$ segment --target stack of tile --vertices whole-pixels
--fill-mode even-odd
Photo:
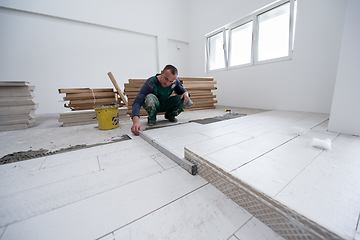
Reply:
[[[71,88],[67,89],[59,89],[59,93],[66,93],[66,95],[63,99],[70,102],[64,104],[65,107],[69,108],[74,111],[75,110],[80,110],[93,109],[94,105],[111,104],[116,103],[122,106],[122,105],[118,100],[117,93],[111,88],[98,89],[82,88]]]
[[[126,115],[127,108],[122,106],[124,105],[118,98],[117,92],[114,92],[112,88],[95,89],[85,88],[69,88],[67,89],[59,89],[59,93],[66,93],[66,96],[62,99],[69,102],[64,104],[65,108],[69,108],[73,111],[69,112],[61,113],[60,112],[58,121],[62,123],[64,127],[70,126],[74,126],[92,124],[97,124],[96,114],[94,108],[95,105],[117,104],[120,106],[119,111],[119,121],[129,119]]]
[[[194,105],[185,109],[185,111],[198,110],[208,109],[215,108],[215,103],[217,103],[216,97],[217,96],[213,94],[212,90],[218,89],[215,87],[216,81],[212,78],[205,78],[183,77],[177,77],[190,94],[191,100],[193,101]],[[128,101],[128,114],[131,116],[132,105],[138,92],[146,80],[147,79],[129,79],[129,83],[124,83],[124,92],[127,97]],[[141,106],[140,112],[140,116],[146,116],[147,114],[145,110]]]
[[[88,109],[90,110],[75,111],[60,113],[60,115],[58,121],[62,123],[63,123],[62,127],[76,126],[81,125],[94,124],[98,123],[96,116],[96,113],[94,109]],[[126,113],[127,113],[127,109],[126,107],[122,107],[120,108],[119,109],[119,122],[128,120],[129,118]]]
[[[24,129],[32,127],[34,121],[36,117],[35,111],[39,104],[34,100],[34,92],[35,87],[29,85],[29,82],[23,81],[0,81],[0,131],[4,131]]]

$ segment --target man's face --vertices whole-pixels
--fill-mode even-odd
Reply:
[[[170,70],[166,70],[165,72],[161,71],[161,74],[159,82],[160,82],[162,87],[166,87],[172,84],[175,79],[176,79],[177,75],[173,75]]]

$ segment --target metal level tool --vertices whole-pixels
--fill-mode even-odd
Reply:
[[[161,144],[141,131],[139,131],[139,136],[143,139],[161,152],[169,158],[175,162],[183,168],[193,175],[196,175],[197,171],[197,166],[194,164],[183,158],[181,158]]]

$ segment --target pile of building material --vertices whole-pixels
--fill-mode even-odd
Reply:
[[[74,126],[92,124],[94,124],[98,123],[96,116],[96,113],[94,109],[90,110],[75,111],[62,113],[61,112],[58,121],[62,123],[63,123],[63,127]],[[131,119],[127,115],[127,108],[125,107],[120,107],[119,110],[119,122],[128,120]]]
[[[124,104],[119,103],[118,96],[117,98],[117,93],[113,91],[113,88],[101,88],[97,89],[83,88],[69,88],[67,89],[59,89],[59,93],[64,93],[67,95],[62,99],[69,102],[64,104],[64,107],[69,108],[73,111],[82,110],[93,109],[95,105],[110,104],[116,103],[121,106]]]
[[[110,78],[117,91],[115,91],[111,88],[94,89],[86,88],[75,88],[59,89],[59,93],[64,93],[67,95],[62,99],[69,102],[64,104],[65,108],[69,108],[73,111],[69,112],[61,113],[60,114],[58,121],[62,123],[64,127],[69,126],[85,125],[89,124],[93,124],[97,123],[96,114],[94,108],[97,105],[103,105],[118,104],[120,108],[119,109],[119,121],[125,121],[130,118],[126,115],[127,110],[126,105],[127,105],[127,101],[117,83],[114,77],[110,71],[108,75]]]
[[[217,99],[215,101],[216,95],[213,94],[212,90],[216,90],[215,84],[218,83],[212,78],[197,78],[183,77],[179,77],[179,79],[183,85],[188,91],[190,95],[191,100],[193,101],[194,105],[188,108],[185,109],[188,110],[195,110],[210,109],[215,108],[215,103],[217,103]]]
[[[35,111],[39,104],[34,100],[34,91],[35,87],[30,85],[29,86],[29,82],[23,81],[0,81],[0,131],[4,131],[24,129],[32,127],[34,121],[36,117]]]
[[[213,94],[212,90],[218,89],[215,87],[216,81],[212,78],[206,78],[184,77],[177,77],[183,85],[188,91],[190,95],[191,100],[193,101],[194,105],[185,109],[185,111],[198,110],[208,109],[215,108],[215,103],[217,103],[216,97],[217,96]],[[124,83],[124,92],[127,97],[128,101],[128,114],[131,116],[132,105],[138,92],[146,80],[147,79],[129,79],[129,83]],[[141,107],[140,112],[140,116],[147,116],[146,110]]]

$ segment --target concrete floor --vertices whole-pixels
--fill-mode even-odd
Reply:
[[[56,115],[38,116],[34,127],[30,129],[0,133],[1,156],[19,151],[37,150],[41,148],[53,151],[72,146],[87,144],[93,147],[63,153],[0,166],[0,239],[195,239],[281,239],[283,238],[198,175],[192,176],[140,138],[130,133],[131,121],[122,122],[117,129],[101,131],[94,125],[61,128]],[[224,115],[226,107],[220,106],[216,109],[181,113],[178,124],[171,124],[160,116],[157,125],[168,127],[148,129],[147,133],[179,155],[183,155],[185,146],[214,164],[269,196],[279,201],[345,239],[360,239],[358,224],[360,210],[359,171],[360,142],[359,137],[326,132],[328,115],[322,114],[285,111],[267,111],[237,108],[230,108],[233,112],[249,114],[248,116],[204,125],[186,122],[191,120]],[[313,137],[331,138],[333,149],[329,151],[309,146]],[[303,127],[306,131],[301,134],[294,134],[293,126]],[[125,134],[129,135],[131,140],[112,142]],[[140,122],[146,130],[146,118]]]

